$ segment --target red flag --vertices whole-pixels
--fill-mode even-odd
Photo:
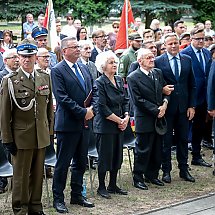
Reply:
[[[53,4],[52,0],[48,0],[48,2],[46,10],[45,17],[43,25],[48,31],[48,45],[54,52],[54,48],[58,45],[58,43],[56,28],[55,17],[54,13]]]
[[[117,35],[115,50],[120,49],[124,49],[128,48],[128,35],[129,31],[135,31],[133,30],[134,26],[134,19],[130,2],[129,0],[125,0],[124,5],[122,11],[120,23],[119,27],[119,31]]]

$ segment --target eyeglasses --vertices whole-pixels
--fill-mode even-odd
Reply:
[[[204,38],[205,37],[202,37],[198,38],[191,38],[198,41],[202,40],[203,42]]]
[[[88,32],[81,32],[79,33],[85,34]]]
[[[117,26],[112,27],[118,29],[120,28]]]
[[[100,36],[96,36],[96,38],[101,38],[102,39],[107,38],[107,35],[102,35]]]
[[[18,58],[18,56],[16,55],[13,56],[5,58],[8,59],[13,59],[14,60]]]
[[[155,60],[155,57],[153,56],[148,56],[142,59],[151,60]]]
[[[79,49],[81,47],[77,45],[75,46],[66,47],[67,50],[69,48],[74,49]]]
[[[72,18],[67,18],[67,20],[75,20]]]
[[[51,57],[48,55],[44,56],[36,56],[39,57],[43,57],[45,59],[49,59]]]
[[[91,50],[91,48],[89,47],[85,47],[84,50]]]

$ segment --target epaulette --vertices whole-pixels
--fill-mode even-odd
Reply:
[[[12,72],[4,76],[3,78],[10,78],[18,74],[18,72],[16,71],[14,72]]]
[[[41,69],[37,68],[39,69],[35,69],[36,71],[37,72],[42,73],[48,75],[49,75],[45,70]]]

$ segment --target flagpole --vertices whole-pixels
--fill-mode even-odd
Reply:
[[[126,13],[125,12],[126,17],[125,15],[126,20],[125,18],[126,33],[126,45],[128,49],[128,0],[125,0],[126,11],[125,9]]]

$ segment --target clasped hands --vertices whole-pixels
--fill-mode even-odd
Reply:
[[[128,115],[124,118],[119,120],[121,121],[118,122],[118,128],[122,131],[124,131],[126,128],[129,120],[129,116]]]
[[[157,117],[160,118],[162,118],[165,114],[166,108],[167,110],[167,105],[165,101],[163,104],[163,105],[158,107],[159,112]]]
[[[93,106],[88,107],[86,108],[87,112],[85,116],[85,120],[89,120],[93,118],[94,116],[93,110]]]

